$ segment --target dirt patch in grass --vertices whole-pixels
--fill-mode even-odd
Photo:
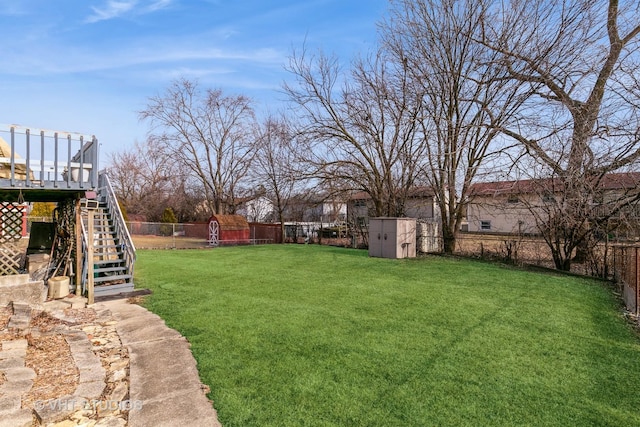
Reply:
[[[130,304],[143,305],[146,298],[146,295],[139,295],[141,296],[136,296],[128,298],[127,301]]]

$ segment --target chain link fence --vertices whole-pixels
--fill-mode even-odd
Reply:
[[[144,222],[127,222],[127,227],[134,243],[137,249],[176,249],[199,248],[205,248],[209,246],[208,238],[208,223],[166,223]]]
[[[519,265],[529,265],[552,269],[555,267],[550,248],[541,236],[491,233],[477,233],[465,232],[458,235],[456,243],[456,253],[465,256],[499,261]],[[582,263],[573,262],[571,266],[571,273],[608,279],[612,279],[614,274],[613,246],[620,243],[615,241],[600,241],[593,247],[589,257]]]
[[[127,227],[137,249],[194,249],[211,247],[209,240],[209,222],[195,223],[165,223],[143,222],[127,222]],[[261,244],[278,243],[282,240],[279,224],[270,224],[250,223],[250,237],[249,244]]]

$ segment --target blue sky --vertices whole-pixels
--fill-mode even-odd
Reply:
[[[30,127],[95,134],[102,145],[102,162],[104,166],[108,153],[121,150],[146,137],[147,125],[138,121],[138,112],[146,106],[149,97],[160,94],[177,78],[197,79],[203,87],[220,88],[227,94],[245,94],[255,99],[257,110],[277,109],[283,97],[279,91],[284,80],[291,78],[284,68],[293,49],[300,49],[305,41],[308,48],[337,54],[346,62],[355,55],[373,50],[376,42],[376,24],[388,10],[387,0],[103,0],[0,0],[0,64],[0,124],[17,124]]]

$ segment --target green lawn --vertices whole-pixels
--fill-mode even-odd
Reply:
[[[223,426],[370,426],[589,425],[640,426],[640,394],[637,389],[640,372],[640,340],[620,315],[618,301],[601,283],[577,278],[525,272],[480,262],[435,257],[413,260],[370,259],[365,251],[306,245],[275,245],[176,251],[139,251],[136,274],[137,286],[154,290],[145,305],[190,340],[203,382],[211,386],[211,396]]]

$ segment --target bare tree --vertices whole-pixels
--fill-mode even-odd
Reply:
[[[519,142],[536,163],[536,175],[549,179],[538,180],[540,197],[548,196],[538,226],[551,250],[557,269],[569,270],[573,259],[581,261],[596,237],[595,233],[613,215],[638,198],[638,190],[621,192],[620,197],[607,201],[608,209],[592,209],[602,196],[608,174],[635,166],[640,156],[640,122],[639,118],[640,86],[637,71],[640,64],[640,9],[637,2],[585,0],[514,0],[491,5],[496,18],[484,21],[482,37],[477,39],[500,55],[497,62],[508,71],[510,79],[523,85],[523,89],[531,94],[526,105],[520,109],[518,120],[497,127],[501,132]]]
[[[203,195],[204,191],[198,181],[192,177],[187,173],[179,173],[171,178],[172,186],[171,196],[167,205],[173,210],[178,222],[202,222],[208,220],[212,213],[202,203],[205,198]]]
[[[415,137],[417,127],[416,118],[420,113],[419,99],[409,84],[409,76],[405,69],[396,70],[393,63],[380,52],[372,58],[355,61],[349,73],[341,73],[338,59],[321,54],[309,58],[304,51],[291,57],[289,69],[297,79],[297,84],[286,84],[284,88],[292,101],[299,107],[300,132],[304,140],[308,174],[321,181],[346,183],[351,189],[364,191],[370,195],[374,206],[373,214],[379,216],[403,216],[408,192],[416,182],[418,167],[424,148]]]
[[[496,138],[500,133],[495,129],[508,121],[522,100],[517,85],[506,81],[504,69],[495,64],[496,53],[474,40],[474,35],[478,36],[489,14],[483,0],[394,0],[390,19],[382,25],[384,46],[391,52],[394,60],[408,70],[414,91],[422,95],[422,114],[418,117],[426,154],[424,164],[426,177],[434,192],[442,222],[443,252],[452,253],[455,249],[456,237],[465,216],[471,183],[479,175],[497,167],[498,154],[506,148]]]
[[[144,215],[147,220],[156,221],[160,219],[162,212],[170,203],[172,196],[172,186],[171,179],[175,172],[175,166],[169,156],[165,155],[153,140],[142,143],[137,142],[130,149],[110,154],[108,173],[118,199],[126,207],[128,214]]]
[[[264,189],[266,194],[274,203],[277,220],[281,225],[282,236],[285,236],[285,215],[294,194],[300,190],[301,175],[296,168],[297,157],[294,132],[285,119],[279,119],[269,115],[264,121],[260,129],[257,144],[253,175]]]
[[[203,188],[206,201],[212,213],[233,213],[242,182],[246,177],[253,155],[252,145],[254,141],[255,118],[250,99],[244,96],[225,96],[221,90],[215,89],[200,90],[196,83],[183,79],[172,84],[163,95],[150,98],[147,109],[140,112],[141,119],[150,121],[153,129],[150,138],[162,145],[171,158],[183,164]]]

